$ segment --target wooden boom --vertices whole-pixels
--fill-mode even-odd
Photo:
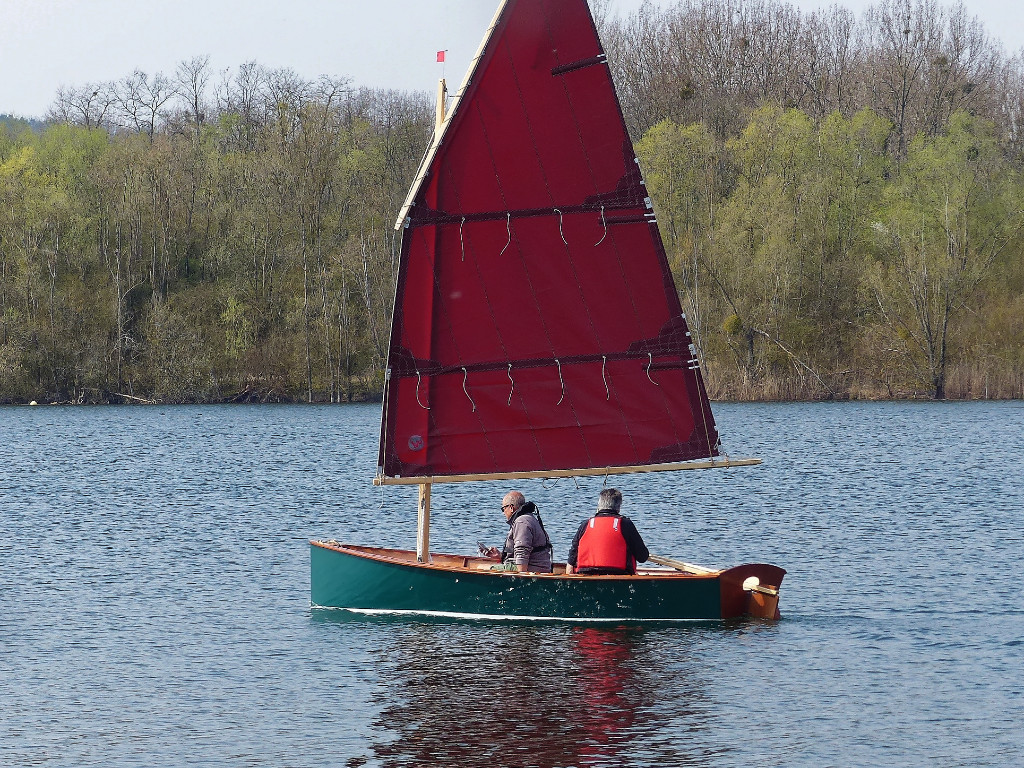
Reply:
[[[584,476],[598,476],[652,472],[734,467],[757,465],[761,463],[760,459],[752,458],[734,459],[726,458],[719,460],[714,460],[615,467],[497,473],[438,476],[387,477],[378,475],[373,482],[376,486],[391,485],[414,485],[440,483],[450,483],[493,480],[504,480],[562,478]]]

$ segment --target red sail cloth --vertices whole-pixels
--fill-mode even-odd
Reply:
[[[389,357],[380,450],[381,472],[388,476],[434,476],[640,465],[717,456],[718,437],[664,250],[586,0],[508,0],[416,192],[405,225]]]

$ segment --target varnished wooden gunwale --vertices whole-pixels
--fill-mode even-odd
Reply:
[[[554,573],[491,571],[490,567],[497,563],[494,559],[484,557],[456,555],[443,553],[430,553],[430,562],[417,562],[416,551],[359,545],[346,544],[331,540],[325,541],[311,540],[311,545],[368,559],[420,568],[457,572],[490,573],[499,576],[509,576],[597,580],[674,579],[716,579],[722,571],[709,571],[705,573],[687,573],[671,569],[654,569],[639,567],[636,574],[605,574],[601,575],[585,574],[565,574],[565,563],[554,563]]]

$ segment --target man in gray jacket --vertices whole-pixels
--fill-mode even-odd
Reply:
[[[538,516],[536,506],[531,502],[527,502],[523,494],[517,491],[511,491],[503,497],[502,511],[510,527],[501,555],[501,563],[512,562],[518,571],[549,573],[552,571],[552,547],[548,536]]]

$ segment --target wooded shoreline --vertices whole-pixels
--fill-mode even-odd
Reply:
[[[781,3],[704,0],[615,20],[594,7],[712,400],[1024,399],[1024,58],[1007,55],[966,9],[885,0],[858,18],[840,8],[809,15]],[[391,227],[434,126],[430,95],[360,89],[339,78],[310,79],[250,63],[218,76],[199,58],[183,62],[172,76],[135,73],[115,82],[85,84],[58,92],[43,129],[10,119],[0,121],[0,403],[84,403],[345,402],[377,399],[382,386],[400,236]]]
[[[78,400],[52,401],[41,401],[0,399],[0,406],[34,405],[39,406],[108,406],[227,405],[263,405],[270,404],[293,405],[340,405],[382,403],[381,394],[367,392],[350,400],[330,401],[326,393],[315,393],[312,401],[301,398],[275,397],[260,399],[244,393],[219,399],[166,401],[135,396],[122,393],[107,393],[101,396],[85,397]],[[763,395],[764,386],[759,387],[759,396],[735,397],[711,394],[710,401],[720,403],[796,403],[825,402],[911,402],[934,401],[933,393],[926,391],[912,391],[884,393],[879,390],[820,394],[803,397],[785,397],[780,395],[787,391],[786,382],[779,382],[774,391],[781,394],[777,397]],[[981,394],[975,394],[970,389],[957,387],[959,380],[954,371],[953,379],[955,383],[944,399],[951,402],[1012,401],[1024,400],[1024,395],[1000,396],[990,393],[986,396],[982,382]],[[1024,387],[1024,382],[1017,381],[1014,385],[1019,388]]]

